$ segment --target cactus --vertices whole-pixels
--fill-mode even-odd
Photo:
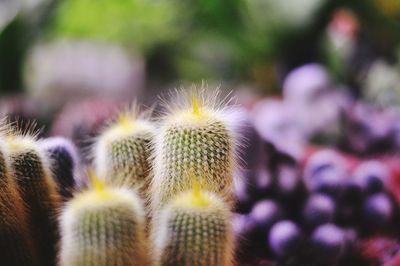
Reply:
[[[112,184],[121,185],[121,184],[135,187],[141,194],[142,198],[147,197],[147,191],[150,183],[149,174],[151,164],[149,159],[150,153],[150,145],[155,129],[151,122],[147,119],[145,114],[138,114],[140,113],[136,110],[129,112],[123,112],[119,114],[118,119],[105,129],[98,139],[94,147],[94,164],[98,175],[107,177]]]
[[[68,202],[61,216],[61,230],[62,234],[61,246],[60,265],[65,266],[80,265],[78,266],[91,265],[101,266],[112,265],[118,266],[141,265],[149,265],[149,261],[147,251],[147,243],[145,237],[145,217],[140,198],[131,189],[121,188],[110,188],[103,186],[105,185],[98,180],[94,182],[94,188],[83,192]]]
[[[12,174],[17,184],[23,199],[29,210],[28,215],[28,219],[35,246],[37,247],[39,259],[42,265],[54,265],[56,260],[56,248],[58,240],[58,234],[56,216],[59,205],[59,195],[56,188],[56,185],[49,172],[47,164],[47,160],[34,138],[27,135],[15,135],[7,137],[7,146],[9,153],[10,164]]]
[[[28,219],[26,207],[13,179],[12,178],[9,171],[9,163],[7,159],[6,147],[2,140],[0,140],[0,223],[0,256],[2,265],[16,266],[21,265],[39,265],[37,256],[28,225]]]
[[[50,159],[50,163],[53,177],[57,184],[58,190],[64,201],[69,199],[72,197],[72,193],[75,188],[76,184],[76,173],[78,165],[78,154],[76,149],[73,143],[67,139],[60,137],[55,137],[42,140],[41,142]]]
[[[222,198],[211,192],[204,192],[200,190],[198,185],[195,185],[193,191],[181,192],[167,204],[163,208],[154,224],[153,230],[153,237],[155,265],[172,266],[190,265],[197,266],[225,266],[233,264],[233,236],[230,219],[231,215],[229,208]]]
[[[236,160],[236,138],[231,115],[226,108],[220,107],[215,102],[217,97],[206,97],[201,93],[192,92],[191,102],[188,95],[184,95],[184,102],[171,109],[162,121],[159,135],[155,138],[154,153],[154,177],[151,189],[153,211],[157,210],[177,193],[190,189],[191,184],[190,179],[191,174],[198,176],[200,185],[206,190],[214,192],[223,197],[228,204],[232,206],[233,172]]]

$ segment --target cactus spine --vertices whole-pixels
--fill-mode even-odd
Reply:
[[[185,97],[187,101],[172,110],[163,119],[159,134],[155,140],[154,151],[154,177],[152,185],[152,204],[153,210],[157,210],[177,193],[190,189],[191,183],[191,175],[196,175],[200,184],[205,190],[214,192],[223,197],[227,203],[232,204],[233,176],[233,170],[235,163],[235,137],[230,122],[224,108],[216,108],[215,99],[208,99],[201,94],[194,96],[189,100]]]
[[[47,165],[47,160],[34,139],[28,136],[7,136],[7,146],[9,153],[10,162],[12,174],[15,179],[23,199],[29,210],[28,217],[31,232],[33,236],[35,245],[37,247],[39,258],[41,265],[54,265],[56,260],[56,249],[58,238],[58,234],[56,216],[59,205],[59,196],[56,189],[56,185],[49,172]]]
[[[72,193],[75,188],[76,184],[75,178],[78,165],[78,154],[76,149],[73,143],[67,139],[60,137],[54,137],[52,138],[48,138],[41,141],[44,147],[44,149],[47,153],[50,160],[50,165],[52,172],[53,177],[57,184],[58,190],[63,199],[66,200],[72,197]]]
[[[86,191],[79,194],[69,202],[67,204],[61,215],[61,230],[62,234],[60,264],[62,266],[71,266],[76,265],[82,266],[89,265],[104,266],[113,265],[117,266],[142,265],[149,265],[144,228],[145,217],[140,198],[132,190],[123,188],[107,188],[98,180],[94,182],[94,188]]]
[[[172,266],[225,266],[233,264],[233,235],[230,222],[231,215],[229,208],[221,198],[213,193],[205,192],[200,191],[199,187],[195,186],[193,191],[182,192],[165,205],[160,213],[159,218],[155,223],[153,236],[155,259],[155,265]]]
[[[26,207],[16,186],[16,185],[9,172],[9,163],[7,159],[7,155],[5,146],[2,140],[0,140],[0,222],[0,252],[1,264],[10,266],[27,265],[39,265],[38,259],[29,229],[27,213]]]
[[[121,184],[135,187],[141,194],[142,198],[147,197],[147,191],[150,183],[149,174],[151,164],[149,159],[150,155],[150,144],[153,138],[154,130],[153,124],[143,115],[138,115],[138,111],[132,111],[119,114],[117,121],[111,124],[99,137],[94,148],[94,162],[97,174],[101,176],[107,177],[112,184],[121,185]]]

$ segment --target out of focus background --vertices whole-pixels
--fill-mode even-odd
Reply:
[[[238,265],[394,265],[400,265],[400,156],[400,0],[185,0],[0,0],[0,114],[5,114],[23,130],[32,127],[30,121],[35,120],[41,130],[40,136],[63,136],[73,140],[81,152],[83,165],[89,160],[84,155],[93,139],[118,109],[135,101],[156,109],[158,98],[174,88],[208,85],[209,91],[219,87],[223,94],[232,91],[244,116],[242,132],[248,144],[242,152],[243,164],[235,189],[237,204],[235,209],[234,226],[236,234],[244,239],[237,247]],[[306,238],[312,244],[303,245]],[[284,264],[272,264],[276,259]]]

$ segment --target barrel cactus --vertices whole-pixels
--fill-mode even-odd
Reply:
[[[231,225],[231,213],[228,206],[223,199],[214,193],[201,191],[198,185],[195,185],[193,190],[180,193],[167,204],[165,205],[154,223],[153,232],[154,253],[155,265],[172,266],[190,265],[197,266],[225,266],[233,264],[233,235]]]
[[[141,265],[149,265],[148,253],[145,232],[145,216],[141,201],[138,195],[131,189],[121,188],[105,187],[101,181],[96,180],[92,188],[77,195],[69,202],[68,202],[61,215],[61,230],[62,234],[60,262],[60,266],[87,265],[95,265],[99,266],[114,265],[118,266]]]
[[[2,139],[0,142],[0,225],[0,250],[1,264],[13,266],[24,265],[40,266],[28,223],[28,215],[26,206],[16,185],[10,173],[8,156],[6,146]]]
[[[140,113],[135,107],[133,111],[126,111],[119,114],[116,120],[108,125],[105,130],[101,133],[96,142],[94,148],[94,164],[98,175],[102,177],[106,177],[111,184],[120,185],[127,185],[136,188],[143,198],[147,197],[147,192],[150,182],[149,177],[151,165],[150,160],[150,146],[155,130],[153,123],[148,118],[148,114]]]
[[[44,152],[39,146],[37,141],[32,137],[28,135],[9,135],[6,142],[10,160],[11,172],[20,191],[23,199],[28,208],[28,220],[36,248],[37,248],[41,265],[54,265],[56,260],[56,248],[59,236],[58,233],[56,216],[60,203],[60,197],[57,190],[56,184],[51,175],[49,169],[49,162]]]
[[[173,100],[177,105],[170,107],[168,113],[162,118],[159,133],[155,139],[154,152],[154,177],[151,189],[152,193],[152,206],[154,210],[158,209],[178,193],[190,189],[191,185],[191,175],[196,175],[203,189],[214,192],[221,196],[228,204],[232,205],[233,173],[236,161],[236,139],[232,114],[218,101],[216,96],[208,97],[202,92],[192,92],[179,96],[183,99]]]

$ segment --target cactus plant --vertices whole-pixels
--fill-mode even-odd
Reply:
[[[195,185],[192,191],[181,192],[167,204],[163,206],[158,218],[154,223],[153,232],[154,253],[155,265],[172,266],[190,265],[197,266],[225,266],[233,264],[233,236],[230,219],[231,215],[229,208],[222,198],[213,193],[201,191],[198,185]]]
[[[72,193],[75,188],[76,184],[76,173],[78,166],[78,154],[76,148],[73,143],[69,140],[61,137],[51,137],[53,138],[48,138],[41,141],[44,149],[47,153],[50,159],[50,163],[53,177],[56,182],[58,186],[58,190],[63,199],[66,200],[72,197]]]
[[[58,234],[56,216],[59,205],[59,195],[56,188],[56,185],[50,174],[48,167],[48,161],[34,138],[28,135],[9,135],[6,139],[10,162],[11,171],[21,193],[23,200],[27,205],[29,210],[28,215],[28,220],[34,241],[37,250],[41,265],[54,265],[56,260],[56,248],[58,240]]]
[[[150,145],[155,129],[153,125],[144,113],[140,114],[137,109],[133,108],[133,110],[120,113],[116,121],[110,124],[98,138],[94,147],[94,162],[97,174],[106,177],[110,183],[118,185],[127,185],[132,186],[140,191],[142,198],[146,196],[150,181],[149,178],[150,164]]]
[[[39,265],[37,256],[28,225],[28,219],[26,207],[13,179],[10,174],[9,169],[9,164],[5,145],[1,139],[0,142],[0,223],[0,256],[2,265],[16,266],[21,265]]]
[[[195,175],[199,177],[199,183],[205,190],[212,191],[220,195],[231,205],[232,201],[233,181],[233,172],[236,160],[236,138],[232,116],[223,105],[216,100],[216,96],[208,97],[202,92],[191,91],[191,95],[187,94],[182,96],[183,102],[179,99],[173,102],[178,102],[175,107],[170,107],[167,115],[163,118],[158,135],[155,139],[154,152],[154,177],[151,189],[153,211],[157,210],[177,193],[190,189],[190,175]]]
[[[61,216],[61,230],[62,234],[61,246],[60,265],[64,266],[81,265],[79,266],[90,265],[103,266],[110,265],[120,266],[137,265],[148,265],[147,243],[145,237],[145,216],[140,199],[133,190],[124,188],[117,188],[105,187],[103,182],[96,180],[92,189],[83,192],[68,202]]]

